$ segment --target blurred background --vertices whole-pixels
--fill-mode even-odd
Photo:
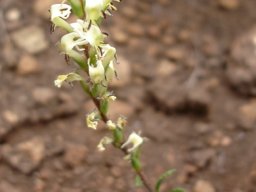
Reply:
[[[124,0],[118,5],[118,10],[113,17],[108,17],[103,28],[109,35],[108,42],[118,48],[118,69],[120,80],[113,82],[112,89],[119,99],[111,108],[110,116],[114,118],[121,114],[129,118],[129,128],[128,133],[132,130],[141,131],[149,140],[143,147],[144,170],[152,183],[165,170],[174,168],[178,171],[163,187],[163,191],[168,191],[169,187],[182,186],[189,192],[256,192],[256,82],[256,0]],[[57,0],[0,0],[0,176],[0,192],[144,192],[143,188],[134,188],[134,174],[129,167],[129,163],[122,159],[122,154],[109,147],[105,153],[99,153],[96,148],[98,142],[106,132],[102,129],[96,132],[85,127],[85,114],[93,109],[93,105],[76,85],[57,89],[53,83],[57,75],[76,70],[76,66],[66,64],[56,45],[63,32],[58,29],[50,35],[49,8],[51,4],[61,2]]]

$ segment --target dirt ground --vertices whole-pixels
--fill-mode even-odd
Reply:
[[[256,51],[256,0],[123,0],[118,6],[118,11],[105,21],[104,29],[109,35],[108,41],[118,48],[119,72],[120,80],[114,82],[112,88],[120,100],[113,104],[110,114],[114,118],[121,114],[127,115],[129,122],[127,134],[132,130],[141,131],[143,135],[150,139],[143,146],[143,159],[145,172],[152,183],[166,169],[174,168],[178,171],[163,187],[163,191],[168,191],[169,187],[179,186],[184,188],[189,192],[256,192]],[[92,109],[92,104],[76,85],[58,89],[52,84],[56,76],[77,69],[72,65],[67,65],[58,50],[56,43],[63,32],[59,30],[50,35],[50,26],[48,10],[51,3],[58,2],[53,0],[0,0],[0,174],[0,192],[144,192],[143,188],[134,188],[134,173],[130,170],[128,161],[122,159],[122,154],[110,147],[106,152],[101,153],[96,150],[96,146],[101,137],[107,133],[104,129],[93,131],[85,126],[85,114]]]

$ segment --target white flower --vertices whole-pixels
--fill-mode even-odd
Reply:
[[[128,152],[132,152],[133,151],[140,146],[143,142],[143,138],[139,135],[137,133],[133,132],[134,133],[131,133],[127,140],[121,147],[122,148],[126,147],[127,145],[132,144],[132,147],[128,149]]]
[[[86,21],[84,21],[79,19],[74,23],[70,24],[73,29],[74,33],[76,33],[76,35],[74,35],[78,38],[73,41],[77,42],[81,42],[81,44],[89,44],[94,47],[98,47],[99,46],[104,42],[105,34],[103,34],[98,26],[94,24],[90,24]]]
[[[105,73],[103,65],[101,61],[99,59],[96,63],[96,66],[92,66],[94,65],[90,64],[90,61],[89,59],[88,67],[90,79],[93,81],[91,82],[98,83],[102,82],[105,78]]]
[[[97,129],[97,127],[99,119],[98,117],[98,113],[94,111],[94,112],[91,113],[87,115],[86,120],[87,125],[88,127],[93,129]]]
[[[108,120],[107,123],[107,127],[111,130],[115,130],[116,128],[116,124],[114,123],[110,120]]]
[[[114,66],[113,61],[111,61],[108,66],[106,70],[106,71],[105,75],[107,82],[111,82],[114,77],[115,77],[116,73]]]
[[[101,32],[100,28],[96,25],[92,24],[89,29],[86,33],[85,35],[85,39],[88,41],[91,46],[96,47],[100,46],[104,41],[104,39],[106,35]]]
[[[82,50],[82,48],[80,48],[80,46],[88,44],[88,43],[85,39],[81,39],[79,34],[75,32],[70,32],[72,33],[69,33],[65,35],[61,38],[61,43],[60,41],[61,47],[61,49],[67,54],[75,47],[77,47],[78,50]]]
[[[81,38],[83,37],[89,26],[89,23],[86,21],[80,20],[82,19],[76,19],[78,20],[74,23],[72,23],[70,24],[73,29],[73,31],[79,34]]]
[[[92,21],[96,21],[103,16],[102,11],[103,13],[103,1],[101,0],[86,0],[85,2],[85,6],[86,18]]]
[[[106,136],[102,138],[97,146],[97,147],[99,151],[104,151],[106,149],[106,145],[111,144],[113,141],[113,139],[109,137]]]
[[[59,75],[55,81],[54,82],[55,86],[59,88],[60,88],[66,79],[66,75]]]
[[[66,19],[70,16],[71,12],[71,6],[67,4],[55,4],[53,5],[52,5],[50,10],[51,16],[51,21],[55,21],[53,20],[57,17],[63,18],[61,19]]]
[[[61,87],[64,82],[70,83],[74,81],[81,81],[82,79],[82,78],[79,74],[75,73],[68,73],[70,74],[63,75],[59,75],[55,81],[54,82],[55,86],[59,88]]]
[[[115,58],[116,53],[116,49],[108,44],[101,46],[103,53],[102,57],[102,61],[104,66],[108,65],[111,62],[109,61],[113,61]]]

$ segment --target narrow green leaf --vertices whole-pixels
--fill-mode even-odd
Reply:
[[[135,186],[138,187],[142,187],[143,185],[143,183],[141,179],[138,175],[136,175],[135,180]]]
[[[185,192],[185,190],[181,188],[176,188],[174,189],[173,189],[169,192]]]
[[[169,170],[162,174],[157,181],[155,187],[156,192],[160,192],[160,188],[162,184],[166,179],[168,177],[173,175],[175,171],[176,170],[173,169]]]
[[[81,86],[84,92],[88,94],[90,94],[89,87],[85,81],[80,81]]]

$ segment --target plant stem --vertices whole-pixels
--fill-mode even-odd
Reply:
[[[85,85],[82,81],[81,83],[82,87],[85,92],[90,96],[98,110],[100,114],[102,121],[106,124],[109,119],[106,114],[103,113],[100,109],[101,105],[99,100],[93,96],[93,95],[90,90],[85,87]],[[143,170],[136,170],[133,168],[138,176],[139,176],[144,185],[148,192],[154,192],[154,191],[151,187],[147,178],[142,171]],[[116,146],[114,145],[117,149],[121,150],[125,155],[128,155],[129,153],[126,148],[121,148],[121,144],[120,146]],[[89,51],[88,47],[85,46],[84,56],[87,58],[89,57]],[[86,72],[89,76],[88,71],[86,71]]]
[[[153,192],[152,188],[151,187],[147,178],[142,171],[143,170],[136,170],[134,169],[136,173],[140,178],[148,192]],[[106,124],[109,119],[107,116],[100,111],[100,104],[99,100],[98,100],[91,95],[93,94],[90,94],[90,96],[98,110],[99,111],[103,122]],[[129,153],[126,148],[123,148],[116,146],[115,147],[120,150],[126,155],[130,154]]]
[[[146,177],[142,171],[136,171],[137,175],[139,176],[145,187],[148,191],[149,192],[153,192],[153,190],[152,190],[150,185],[149,184],[149,183]]]
[[[109,119],[100,109],[100,104],[99,100],[96,99],[98,98],[94,98],[91,94],[91,98],[96,106],[100,114],[101,118],[105,124],[106,124]]]

